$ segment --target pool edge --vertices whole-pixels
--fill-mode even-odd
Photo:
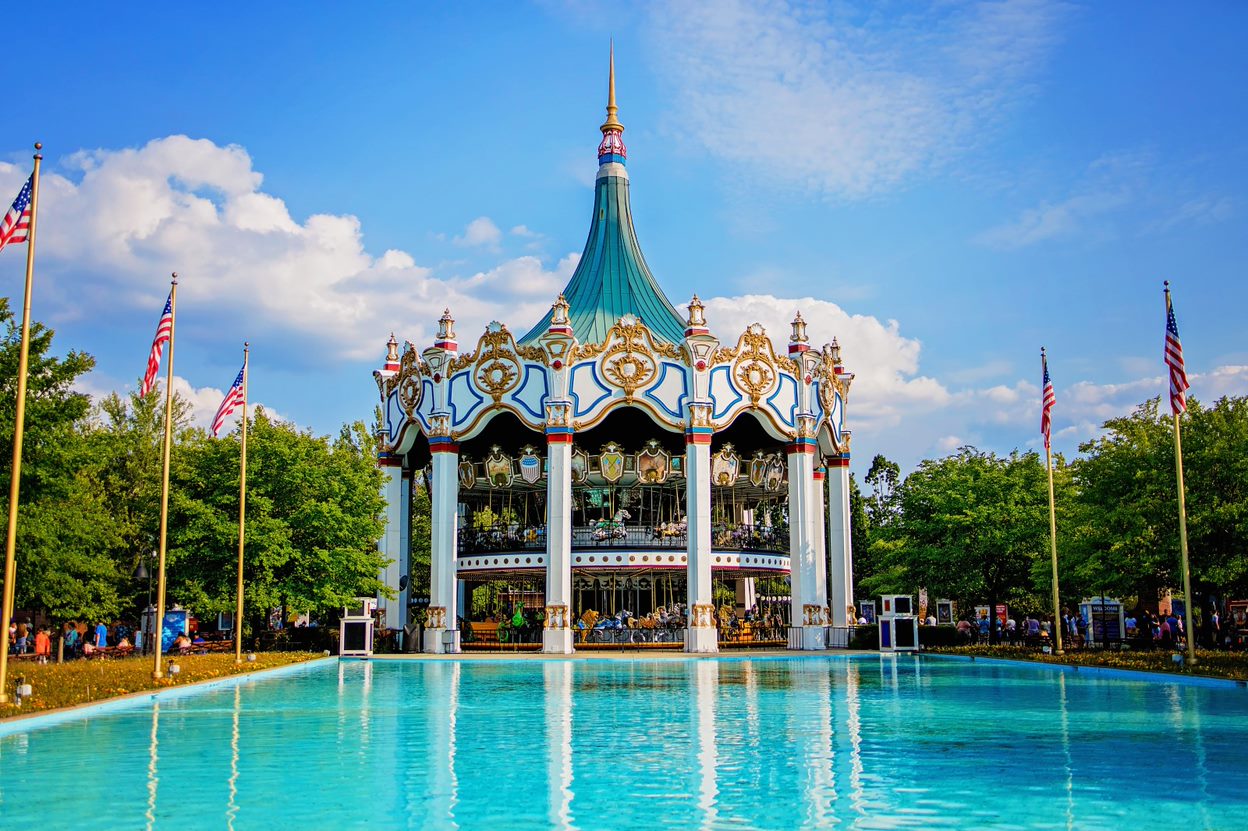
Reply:
[[[1170,673],[1083,665],[970,655],[920,653],[925,660],[947,660],[969,662],[985,662],[1043,668],[1076,674],[1096,674],[1142,681],[1188,684],[1198,686],[1231,687],[1248,689],[1248,681],[1210,676],[1181,675]]]
[[[90,702],[22,715],[8,717],[0,722],[0,739],[13,735],[84,719],[96,714],[138,706],[148,701],[172,699],[201,693],[213,688],[235,686],[245,681],[270,679],[274,677],[306,670],[310,667],[329,664],[335,658],[319,655],[308,660],[271,668],[245,672],[220,678],[214,678],[156,690],[143,690],[94,702]]]

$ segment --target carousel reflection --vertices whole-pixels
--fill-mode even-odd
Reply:
[[[695,694],[693,698],[697,728],[697,768],[699,772],[698,802],[697,806],[702,828],[712,828],[716,825],[718,786],[717,778],[716,699],[719,687],[719,662],[711,660],[704,660],[695,663]]]

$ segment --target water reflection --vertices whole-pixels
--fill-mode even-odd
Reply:
[[[716,718],[716,700],[718,692],[719,661],[700,659],[695,662],[695,694],[692,700],[696,725],[697,765],[699,786],[697,806],[702,828],[712,828],[717,818],[717,805],[718,787],[716,771],[717,759]]]
[[[148,795],[146,815],[147,823],[146,827],[148,831],[152,831],[154,826],[158,785],[159,779],[157,774],[158,758],[158,741],[160,706],[159,700],[154,702],[151,717],[151,724],[149,748],[149,762],[147,772],[147,787]]]
[[[228,783],[229,792],[226,815],[227,827],[232,831],[234,827],[234,822],[238,812],[237,795],[237,787],[239,772],[239,728],[241,704],[241,688],[235,684],[232,714],[230,776]]]
[[[544,664],[543,671],[545,694],[545,722],[548,752],[547,761],[549,819],[550,827],[562,829],[574,829],[571,806],[573,794],[572,729],[573,707],[573,666],[570,662],[552,661]]]

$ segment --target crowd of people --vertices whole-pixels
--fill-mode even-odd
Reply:
[[[93,627],[87,623],[71,621],[64,623],[59,632],[62,643],[61,657],[66,660],[82,657],[90,657],[102,651],[128,653],[138,647],[141,634],[132,624],[116,620],[111,626],[102,621]],[[53,628],[48,626],[35,627],[26,622],[13,620],[9,622],[8,637],[8,649],[11,656],[18,657],[33,655],[38,663],[47,663],[51,656],[53,643]]]

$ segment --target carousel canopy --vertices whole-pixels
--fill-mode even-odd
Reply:
[[[639,246],[631,213],[628,176],[625,165],[627,152],[622,140],[623,126],[616,117],[613,58],[609,77],[608,118],[601,128],[604,137],[598,151],[600,165],[595,187],[594,207],[588,239],[576,269],[563,293],[569,307],[568,314],[575,337],[582,343],[601,343],[619,319],[630,314],[640,319],[656,338],[675,344],[683,341],[685,324],[652,275]],[[548,314],[518,341],[523,345],[535,344],[550,325],[552,313]]]

